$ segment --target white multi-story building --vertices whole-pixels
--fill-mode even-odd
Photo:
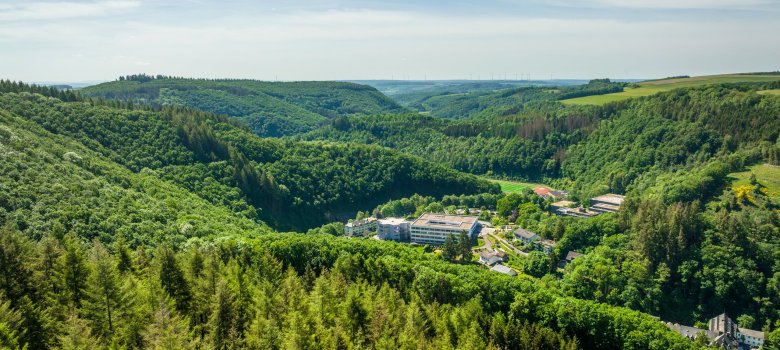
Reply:
[[[393,240],[403,242],[410,242],[410,222],[401,218],[385,218],[377,220],[377,235],[379,239],[386,240]]]
[[[411,224],[410,229],[410,234],[411,242],[415,243],[439,245],[444,244],[446,237],[450,235],[459,235],[463,232],[466,232],[468,236],[473,238],[476,232],[478,225],[478,218],[474,216],[465,216],[438,214],[427,213],[422,215]]]
[[[377,220],[373,217],[363,219],[354,221],[345,224],[345,236],[365,236],[369,232],[376,231],[377,225]]]

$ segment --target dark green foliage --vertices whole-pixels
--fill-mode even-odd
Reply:
[[[336,82],[296,82],[286,83],[249,80],[223,80],[189,79],[162,76],[154,77],[139,75],[121,78],[117,81],[97,85],[84,88],[81,92],[86,95],[138,103],[149,103],[155,106],[184,106],[207,112],[233,117],[245,123],[257,134],[263,136],[278,136],[295,134],[311,130],[320,124],[335,117],[356,114],[371,114],[383,112],[397,112],[403,109],[373,88],[364,85]]]
[[[118,109],[101,105],[93,106],[86,103],[63,103],[28,94],[5,94],[0,97],[0,106],[35,121],[51,132],[76,139],[104,156],[134,171],[161,177],[199,195],[215,205],[228,207],[234,212],[253,220],[263,220],[281,229],[308,229],[355,210],[370,208],[384,201],[417,193],[440,196],[447,194],[498,192],[497,186],[420,159],[377,147],[315,143],[306,143],[259,138],[219,117],[177,108],[166,108],[160,112]],[[122,186],[127,188],[128,180],[123,178]],[[106,175],[115,176],[110,170]]]

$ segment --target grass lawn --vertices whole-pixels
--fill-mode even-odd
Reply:
[[[560,101],[565,104],[592,105],[601,105],[611,102],[623,100],[635,97],[647,96],[662,92],[684,87],[689,87],[725,83],[750,82],[764,82],[780,80],[780,75],[750,75],[729,74],[725,75],[717,75],[693,77],[689,78],[668,79],[640,82],[640,87],[636,88],[627,88],[623,92],[601,95],[589,96],[563,100]],[[776,94],[780,94],[777,90],[766,90],[761,93]]]
[[[485,177],[483,178],[485,179],[499,184],[502,192],[507,193],[519,193],[527,189],[531,190],[536,187],[545,185],[534,183],[528,183],[512,181],[504,180],[498,180]]]
[[[729,176],[735,178],[735,180],[732,184],[732,186],[748,185],[751,173],[755,175],[757,181],[767,189],[767,195],[775,199],[780,199],[780,166],[775,166],[764,164],[751,166],[747,171],[729,174]]]

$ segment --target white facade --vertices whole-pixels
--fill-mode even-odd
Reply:
[[[377,235],[379,239],[386,240],[392,240],[404,242],[408,242],[410,239],[410,222],[400,218],[386,218],[377,220]]]
[[[377,225],[376,219],[372,217],[355,221],[345,224],[345,236],[365,236],[369,232],[376,231]]]
[[[422,215],[410,225],[410,234],[411,242],[423,244],[443,245],[448,235],[459,235],[465,231],[469,237],[474,237],[478,223],[477,217],[473,216],[463,216],[427,213]]]

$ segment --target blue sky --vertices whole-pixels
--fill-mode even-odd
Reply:
[[[392,1],[203,1],[199,0],[13,1],[0,0],[0,77],[28,81],[72,81],[111,80],[120,75],[144,72],[193,77],[223,77],[277,80],[400,79],[476,79],[530,77],[534,79],[565,78],[650,78],[684,74],[696,75],[752,71],[780,70],[780,0],[614,0]]]

